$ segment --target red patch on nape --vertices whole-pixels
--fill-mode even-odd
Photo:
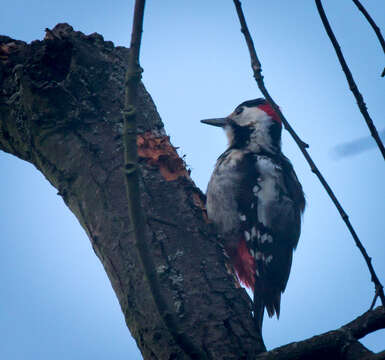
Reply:
[[[270,104],[261,104],[263,105],[259,105],[258,108],[265,112],[265,113],[271,117],[281,125],[281,120],[279,116],[274,110],[271,106]]]
[[[241,239],[236,249],[228,252],[231,262],[236,272],[239,279],[242,283],[253,291],[254,291],[255,277],[255,260],[251,255],[247,246],[245,239]]]

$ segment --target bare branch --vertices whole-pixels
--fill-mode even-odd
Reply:
[[[185,333],[180,330],[174,311],[170,309],[161,291],[154,263],[151,256],[147,245],[145,233],[145,223],[142,212],[140,199],[139,178],[138,174],[139,170],[138,162],[137,145],[136,105],[137,101],[138,88],[141,78],[142,69],[139,64],[139,57],[143,24],[145,0],[136,0],[135,5],[129,57],[125,83],[125,108],[123,112],[124,120],[124,130],[123,134],[124,152],[124,169],[128,209],[131,229],[145,275],[149,284],[154,301],[161,317],[175,341],[186,354],[191,358],[207,359],[206,355],[192,343],[190,339]]]
[[[366,354],[365,359],[376,359],[378,354],[370,355],[371,353],[359,343],[356,341],[373,332],[385,328],[385,310],[382,306],[365,313],[356,319],[336,330],[330,331],[320,335],[298,342],[288,344],[257,356],[256,360],[282,360],[321,359],[328,358],[351,359],[358,359],[358,357],[353,357],[352,353],[357,355],[358,350],[361,354],[361,357]]]
[[[376,291],[371,304],[369,310],[372,310],[374,307],[379,295],[378,296],[378,291]]]
[[[370,15],[366,10],[364,6],[361,4],[359,0],[353,0],[354,3],[357,7],[363,14],[373,29],[379,41],[385,55],[385,41],[380,29],[376,24],[372,17]],[[385,75],[385,67],[381,75],[383,78]]]
[[[253,72],[259,88],[263,95],[279,116],[286,129],[296,142],[309,165],[312,171],[318,178],[336,207],[350,232],[357,246],[361,252],[365,260],[371,275],[371,279],[375,286],[376,291],[381,299],[383,305],[385,306],[385,299],[383,287],[378,278],[371,263],[371,259],[368,255],[357,235],[346,213],[327,182],[316,166],[306,149],[308,145],[302,141],[290,125],[282,113],[280,109],[271,97],[266,88],[263,80],[261,64],[258,59],[252,39],[249,31],[246,22],[242,9],[241,4],[239,0],[233,0],[237,11],[241,26],[241,30],[244,35],[250,54]]]
[[[368,112],[366,104],[362,95],[359,90],[350,70],[346,62],[342,52],[339,44],[333,32],[323,8],[321,0],[315,0],[316,5],[321,19],[326,31],[329,38],[334,48],[342,69],[345,74],[349,87],[353,94],[357,102],[359,108],[366,122],[371,134],[374,139],[385,160],[385,148],[383,144],[375,126]]]

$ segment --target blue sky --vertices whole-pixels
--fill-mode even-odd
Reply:
[[[125,325],[123,316],[108,280],[81,227],[51,186],[32,165],[0,151],[0,224],[2,231],[0,246],[0,272],[3,276],[0,288],[0,334],[3,340],[0,350],[0,358],[14,360],[29,359],[142,359]],[[357,155],[336,160],[332,150],[338,145],[369,135],[320,21],[313,0],[269,1],[243,0],[243,7],[262,63],[266,85],[297,133],[310,145],[310,153],[338,196],[371,256],[379,277],[385,283],[385,253],[383,237],[385,232],[384,164],[379,151],[374,148]],[[194,180],[204,191],[216,159],[226,146],[225,138],[220,130],[199,124],[199,119],[227,115],[242,101],[261,96],[251,74],[248,55],[231,0],[194,1],[148,0],[146,10],[141,59],[144,83],[153,97],[173,144],[180,147],[180,155],[186,155]],[[373,287],[363,261],[341,219],[286,131],[283,135],[283,150],[292,161],[305,190],[308,203],[303,223],[303,230],[286,292],[283,296],[281,318],[265,320],[264,340],[270,348],[336,328],[367,310],[372,299]],[[114,0],[113,6],[104,1],[29,1],[13,0],[0,15],[0,33],[29,42],[44,37],[44,29],[65,21],[84,33],[98,32],[117,45],[127,46],[129,41],[133,1]],[[384,57],[373,32],[351,1],[324,0],[324,6],[378,130],[385,129],[384,109],[385,79],[379,76],[384,66]],[[377,0],[362,1],[385,32],[385,3]],[[385,330],[365,338],[363,342],[372,350],[383,350]]]

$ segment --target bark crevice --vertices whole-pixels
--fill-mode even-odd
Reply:
[[[46,39],[29,44],[0,36],[0,75],[2,82],[0,89],[0,149],[34,164],[58,191],[67,205],[76,216],[90,238],[94,251],[104,266],[125,315],[126,322],[145,359],[185,358],[163,324],[155,308],[142,272],[131,235],[124,192],[122,137],[123,126],[121,116],[124,97],[124,79],[128,50],[105,41],[97,34],[86,35],[75,31],[68,24],[61,24],[46,32]],[[248,303],[238,295],[239,291],[227,274],[222,253],[209,229],[204,212],[204,196],[190,178],[189,172],[171,144],[151,98],[141,83],[138,96],[138,145],[143,209],[150,215],[148,233],[151,245],[150,252],[157,269],[166,268],[164,276],[160,276],[160,287],[170,307],[176,310],[180,327],[211,358],[240,359],[257,353],[254,328]],[[201,259],[205,259],[211,281],[219,282],[220,292],[214,291],[201,274]],[[230,314],[232,320],[243,325],[236,326],[230,338],[225,324]]]

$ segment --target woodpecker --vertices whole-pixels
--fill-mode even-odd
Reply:
[[[222,240],[228,258],[240,281],[252,290],[254,295],[254,316],[258,330],[261,334],[264,308],[271,318],[275,313],[279,319],[281,295],[285,290],[291,268],[293,252],[297,245],[301,229],[301,216],[305,207],[305,199],[302,187],[290,162],[281,152],[281,138],[282,126],[280,118],[265,99],[260,98],[243,102],[227,117],[201,120],[202,123],[224,128],[228,139],[228,149],[219,156],[207,188],[207,212],[209,220],[214,224]]]

